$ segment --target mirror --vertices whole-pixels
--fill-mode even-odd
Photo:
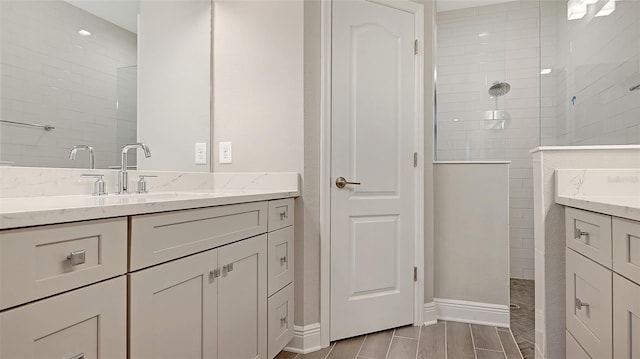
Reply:
[[[1,28],[0,151],[0,164],[22,166],[89,168],[89,151],[78,150],[75,161],[68,158],[73,145],[88,145],[94,147],[96,168],[111,168],[120,166],[120,150],[125,143],[146,142],[152,150],[151,162],[141,158],[137,163],[142,169],[209,171],[209,165],[194,166],[194,143],[210,143],[210,53],[211,5],[208,0],[177,0],[165,1],[143,0],[50,0],[40,1],[4,0],[0,3]],[[129,158],[129,164],[137,164],[133,151]]]

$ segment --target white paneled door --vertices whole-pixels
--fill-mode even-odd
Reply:
[[[333,0],[332,44],[331,245],[331,295],[330,338],[335,340],[412,323],[414,311],[415,170],[414,166],[416,101],[415,96],[414,14],[369,1],[345,1]],[[357,183],[340,183],[340,176],[344,181]]]

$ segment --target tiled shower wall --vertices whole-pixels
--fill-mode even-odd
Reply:
[[[75,162],[68,159],[69,151],[74,144],[87,144],[96,148],[96,165],[103,168],[118,163],[116,129],[118,120],[117,107],[118,68],[136,65],[136,35],[66,3],[61,0],[35,1],[3,1],[1,3],[1,118],[5,120],[54,125],[56,130],[48,132],[40,129],[6,124],[0,124],[0,160],[13,162],[18,166],[87,167],[87,153],[79,153]],[[120,130],[133,121],[120,117]],[[135,110],[120,111],[120,116],[135,116]],[[91,32],[91,36],[83,36],[78,33],[81,28]],[[135,99],[127,103],[135,103]]]
[[[629,92],[630,88],[640,84],[640,0],[616,1],[616,10],[608,16],[595,16],[608,1],[602,0],[588,6],[586,15],[582,19],[567,20],[567,1],[541,0],[542,35],[541,39],[542,67],[550,69],[551,73],[541,76],[541,145],[611,145],[640,144],[640,90]]]
[[[538,146],[539,120],[539,2],[535,0],[522,0],[493,5],[442,12],[438,13],[437,24],[437,161],[472,161],[511,160],[509,184],[510,204],[510,276],[514,278],[534,279],[533,194],[531,149]],[[489,96],[488,89],[496,81],[509,83],[512,89],[504,96],[493,98]]]

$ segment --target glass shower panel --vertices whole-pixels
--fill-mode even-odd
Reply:
[[[439,12],[437,20],[437,72],[436,155],[438,161],[456,161],[506,159],[506,144],[505,129],[510,119],[506,106],[510,86],[506,78],[506,43],[508,36],[508,14],[506,6],[485,6]],[[493,85],[494,89],[490,95],[489,90]]]
[[[541,145],[611,145],[640,144],[640,0],[560,1],[541,0]]]

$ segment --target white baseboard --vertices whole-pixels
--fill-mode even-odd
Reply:
[[[434,302],[437,314],[437,319],[464,322],[469,323],[496,326],[501,327],[509,327],[510,316],[509,305],[503,305],[447,299],[434,298]]]
[[[438,319],[436,307],[434,302],[430,302],[432,303],[425,303],[423,307],[423,315],[424,325],[429,325],[436,324]]]
[[[284,350],[295,353],[304,354],[320,350],[321,346],[320,323],[315,323],[305,326],[294,326],[294,335],[292,339]]]

